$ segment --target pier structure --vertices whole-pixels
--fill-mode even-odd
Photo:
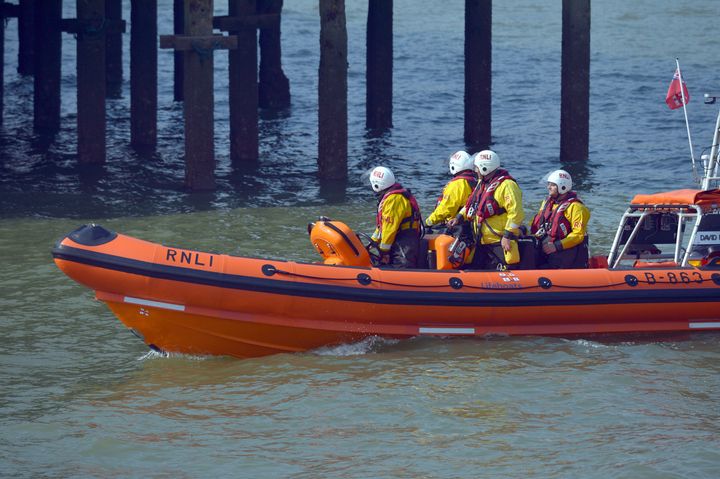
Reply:
[[[213,0],[185,0],[184,5],[184,26],[182,35],[160,35],[160,47],[182,52],[183,56],[183,109],[185,140],[185,186],[192,190],[210,190],[215,187],[214,126],[213,56],[215,50],[236,48],[237,44],[236,37],[217,35],[213,35]]]
[[[76,0],[76,18],[62,19],[62,0],[18,0],[0,3],[0,58],[4,58],[5,20],[18,20],[18,73],[33,77],[33,125],[38,131],[51,134],[59,130],[62,32],[71,34],[77,43],[77,158],[81,165],[103,164],[106,160],[106,98],[116,99],[122,97],[122,43],[126,28],[125,18],[130,18],[130,143],[135,149],[155,149],[157,142],[157,59],[158,47],[174,50],[174,100],[183,102],[185,149],[185,186],[193,191],[215,188],[213,62],[217,50],[229,51],[230,157],[233,165],[241,169],[259,162],[258,108],[287,108],[290,104],[290,86],[281,64],[281,23],[283,0],[227,0],[228,15],[214,16],[214,0],[173,0],[173,33],[158,35],[158,0],[130,0],[130,13],[123,12],[123,0]],[[335,181],[347,178],[348,129],[347,36],[344,0],[319,0],[320,60],[318,71],[318,175],[321,180]],[[560,159],[563,163],[588,159],[590,35],[590,0],[562,0],[561,126]],[[492,0],[465,0],[464,91],[464,138],[470,153],[492,145]],[[369,136],[382,135],[393,127],[393,0],[369,0],[366,30],[366,126]],[[0,80],[0,124],[2,120],[4,88]],[[6,65],[0,60],[0,79]]]
[[[366,127],[371,132],[381,133],[385,130],[392,128],[393,70],[393,0],[369,0],[366,34],[366,45],[367,49],[366,62]]]
[[[464,123],[464,139],[471,152],[488,148],[491,143],[491,137],[492,99],[491,95],[492,75],[492,0],[465,0],[465,39],[464,46],[465,68]]]
[[[591,4],[590,0],[562,0],[562,44],[561,79],[561,114],[560,137],[560,160],[563,164],[587,160],[589,155],[589,99],[590,77],[590,12]]]

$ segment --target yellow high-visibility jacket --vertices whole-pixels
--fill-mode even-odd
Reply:
[[[467,179],[461,178],[455,178],[447,183],[443,190],[442,197],[439,201],[435,209],[426,219],[426,224],[429,226],[445,222],[450,219],[454,218],[467,201],[473,189]]]
[[[506,231],[516,236],[520,233],[519,229],[524,219],[524,211],[522,205],[522,193],[519,187],[515,181],[510,179],[505,179],[496,189],[493,193],[493,196],[498,205],[505,210],[503,213],[489,217],[482,224],[478,225],[478,216],[476,215],[472,218],[468,218],[465,206],[460,212],[466,220],[473,222],[473,229],[477,237],[479,235],[481,244],[490,244],[499,243]]]
[[[565,238],[553,240],[558,251],[572,248],[582,243],[587,233],[587,228],[589,220],[591,216],[590,210],[581,201],[575,201],[568,206],[563,213],[565,217],[571,225],[571,229]],[[546,198],[541,204],[538,215],[542,214],[547,200]],[[557,210],[559,204],[553,205],[553,211]],[[548,235],[551,232],[547,231]]]
[[[378,214],[381,220],[380,227],[376,227],[371,239],[379,243],[379,249],[384,253],[389,252],[395,240],[396,235],[398,231],[412,228],[419,231],[419,222],[412,219],[413,213],[410,201],[401,194],[390,194],[382,201],[378,207]]]

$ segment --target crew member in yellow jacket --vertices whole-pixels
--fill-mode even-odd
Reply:
[[[587,268],[589,256],[587,227],[591,215],[589,210],[572,190],[572,179],[570,174],[563,170],[556,170],[549,175],[547,181],[547,187],[549,195],[542,203],[539,210],[532,223],[531,233],[542,240],[542,252],[544,257],[540,267],[553,269],[568,268]]]
[[[371,187],[378,197],[378,204],[376,218],[376,228],[371,239],[376,243],[381,254],[381,264],[387,265],[398,268],[413,268],[417,266],[419,253],[422,219],[418,204],[412,193],[397,182],[393,173],[390,169],[383,167],[375,167],[370,174]]]
[[[426,218],[425,222],[426,226],[431,226],[444,223],[454,218],[462,207],[464,206],[477,183],[477,179],[473,170],[474,166],[473,159],[466,151],[458,151],[449,157],[449,169],[453,177],[446,185],[443,190],[442,195],[438,200],[434,211]]]
[[[522,193],[516,181],[506,170],[500,168],[500,158],[493,150],[483,150],[474,156],[475,171],[480,181],[466,203],[451,224],[466,221],[472,221],[476,244],[476,250],[471,265],[472,269],[498,269],[511,268],[520,261],[520,257],[517,240],[524,217],[522,202]]]

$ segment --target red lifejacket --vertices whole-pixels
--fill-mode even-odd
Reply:
[[[491,182],[487,183],[483,181],[479,183],[470,196],[465,206],[468,217],[471,218],[477,214],[478,220],[478,224],[487,218],[504,213],[505,209],[501,207],[494,198],[494,192],[504,181],[509,180],[515,181],[513,177],[505,170],[498,169]]]
[[[582,203],[575,192],[568,192],[559,202],[549,196],[546,200],[543,210],[535,216],[530,230],[533,234],[543,228],[552,241],[561,240],[568,236],[571,231],[571,222],[565,217],[564,213],[571,204],[577,202]],[[559,205],[556,209],[552,209],[555,204]]]
[[[376,226],[378,231],[382,231],[382,210],[386,199],[391,195],[396,194],[400,194],[406,198],[410,202],[412,213],[411,215],[401,220],[400,225],[410,222],[414,223],[417,222],[418,226],[418,235],[420,232],[421,213],[417,201],[411,191],[402,187],[399,183],[396,183],[387,189],[378,203],[376,219]]]
[[[446,185],[446,187],[453,182],[460,180],[465,180],[469,183],[470,188],[474,190],[477,184],[477,179],[474,173],[470,170],[463,170],[455,175]],[[440,204],[443,198],[443,194],[437,199],[436,205]]]

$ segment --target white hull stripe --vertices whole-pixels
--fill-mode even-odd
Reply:
[[[135,304],[165,309],[179,311],[184,311],[186,306],[182,305],[174,304],[155,301],[147,300],[125,296],[123,301],[126,303]]]
[[[419,327],[419,334],[466,334],[464,335],[471,334],[469,335],[475,334],[475,328],[460,328],[444,327],[446,328]]]
[[[720,322],[690,322],[689,324],[689,328],[693,329],[714,328],[720,328]]]

